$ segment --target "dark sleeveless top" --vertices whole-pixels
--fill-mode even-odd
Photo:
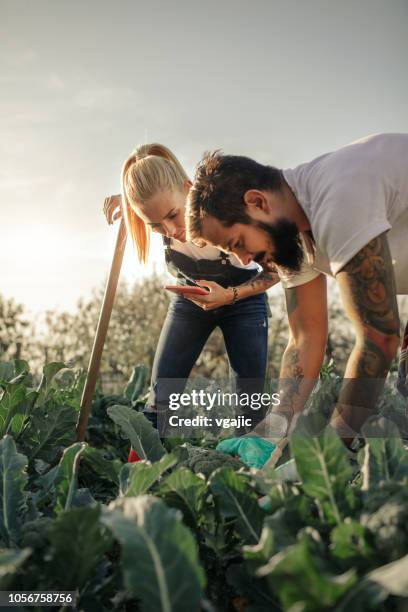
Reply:
[[[171,239],[167,237],[163,236],[163,241],[165,248],[165,259],[169,272],[178,279],[178,284],[195,284],[194,280],[210,280],[216,282],[225,288],[242,284],[259,274],[258,269],[244,269],[233,265],[227,255],[221,251],[219,258],[214,260],[204,259],[194,259],[182,253],[171,248]]]

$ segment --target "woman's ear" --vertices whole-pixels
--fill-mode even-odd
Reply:
[[[190,180],[186,180],[184,183],[184,190],[187,195],[189,191],[192,186],[192,182]]]
[[[269,207],[267,199],[262,191],[254,189],[252,189],[245,192],[244,197],[245,206],[247,207],[248,213],[253,212],[269,212]]]

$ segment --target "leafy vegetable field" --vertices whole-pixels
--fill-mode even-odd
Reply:
[[[46,365],[40,385],[34,385],[27,362],[0,363],[0,590],[76,590],[77,600],[75,609],[86,611],[207,612],[326,611],[408,610],[408,455],[403,442],[396,434],[385,439],[368,437],[358,456],[359,465],[352,465],[341,442],[329,428],[320,438],[293,436],[290,449],[299,477],[294,481],[283,481],[278,471],[249,470],[237,460],[225,458],[209,447],[215,445],[205,440],[161,439],[140,411],[140,379],[136,375],[121,395],[95,397],[86,443],[77,443],[75,430],[84,376],[59,362]],[[127,464],[130,444],[143,460]],[[20,610],[53,609],[31,606]]]

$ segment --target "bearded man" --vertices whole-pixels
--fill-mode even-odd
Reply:
[[[347,362],[342,389],[330,422],[348,448],[352,449],[363,424],[373,411],[400,342],[400,324],[396,294],[408,295],[408,134],[377,134],[360,140],[291,169],[281,170],[241,156],[226,155],[216,152],[204,156],[197,169],[187,208],[188,239],[200,244],[211,244],[238,257],[244,265],[254,260],[267,269],[276,266],[285,291],[290,333],[289,341],[282,359],[280,378],[281,404],[269,421],[275,435],[285,436],[294,417],[302,411],[317,379],[324,359],[328,324],[326,289],[326,276],[335,277],[339,287],[342,303],[355,331],[355,344]],[[400,370],[400,388],[404,389],[406,365],[403,361]]]

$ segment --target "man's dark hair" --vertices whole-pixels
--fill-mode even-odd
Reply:
[[[236,223],[250,224],[250,219],[245,209],[244,195],[247,190],[254,189],[276,191],[280,190],[282,186],[282,175],[280,170],[274,167],[261,164],[250,158],[242,156],[223,155],[219,150],[205,154],[197,167],[192,188],[189,194],[186,217],[188,234],[188,239],[199,243],[202,236],[202,220],[207,215],[211,215],[220,221],[225,227],[229,227]]]

